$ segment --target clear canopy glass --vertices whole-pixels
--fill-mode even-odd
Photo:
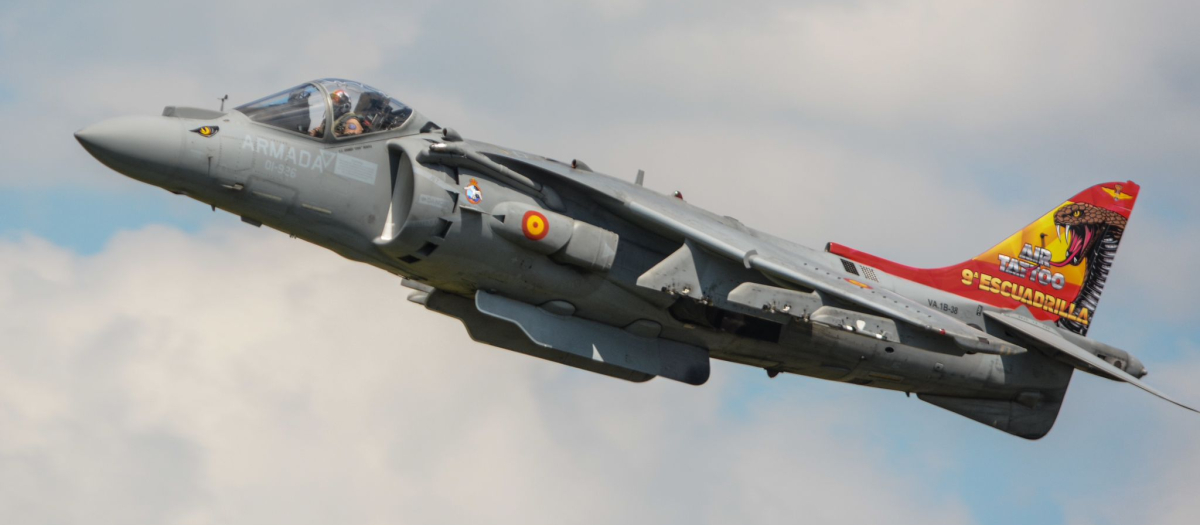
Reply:
[[[391,98],[379,91],[359,82],[339,79],[323,79],[315,82],[328,93],[331,106],[334,135],[340,137],[379,132],[397,128],[404,124],[412,114],[412,109],[399,101]]]
[[[326,119],[327,104],[324,96],[318,87],[310,83],[274,94],[235,108],[255,121],[290,131],[311,135],[319,138],[323,136],[323,131]]]
[[[413,110],[403,103],[359,82],[339,79],[322,79],[254,101],[236,108],[254,121],[319,138],[326,137],[326,126],[332,126],[334,137],[341,138],[385,131],[400,127],[411,117]]]

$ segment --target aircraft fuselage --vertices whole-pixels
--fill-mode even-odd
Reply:
[[[988,318],[1003,309],[828,253],[798,246],[636,184],[593,172],[586,166],[465,139],[392,100],[364,88],[356,112],[336,111],[340,90],[319,86],[328,79],[227,112],[168,107],[163,116],[116,118],[82,130],[76,136],[93,156],[125,175],[238,215],[250,225],[264,225],[405,278],[413,302],[462,320],[476,341],[635,382],[659,376],[697,385],[709,378],[709,357],[766,369],[770,376],[789,373],[922,395],[924,400],[1024,437],[1037,438],[1050,429],[1076,363],[1015,345],[1013,333]],[[1117,349],[1087,346],[1132,375],[1145,375],[1140,363]],[[1023,275],[1056,287],[1066,278],[1036,265]],[[866,295],[865,299],[796,274],[792,267]],[[1066,307],[1038,291],[1043,316]],[[391,121],[365,113],[367,101],[390,109]],[[976,332],[968,338],[931,326],[939,322]],[[1049,249],[1028,249],[1037,262],[1053,263]],[[976,275],[965,269],[962,286],[980,286]],[[728,239],[744,240],[759,248],[741,252]],[[351,135],[357,124],[376,132]],[[1075,344],[1094,345],[1069,333]],[[1004,281],[1009,296],[1018,286]],[[387,120],[387,130],[371,129]]]

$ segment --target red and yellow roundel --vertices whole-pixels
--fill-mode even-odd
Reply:
[[[535,211],[527,211],[524,215],[522,221],[522,231],[527,238],[535,241],[543,239],[549,233],[549,224],[545,215]]]

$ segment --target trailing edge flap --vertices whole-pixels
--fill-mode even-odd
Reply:
[[[1194,412],[1200,412],[1171,398],[1122,370],[1116,367],[1084,349],[1072,343],[1052,329],[1030,318],[1014,314],[994,312],[985,312],[988,317],[1018,332],[1027,338],[1067,355],[1103,372],[1135,386],[1149,393],[1162,399]]]
[[[516,325],[535,344],[545,348],[641,373],[655,375],[694,385],[706,383],[710,373],[709,355],[703,348],[658,338],[643,337],[619,328],[575,317],[557,315],[535,306],[480,290],[476,292],[475,305],[482,314]]]

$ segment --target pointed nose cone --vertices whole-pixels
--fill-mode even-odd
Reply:
[[[75,137],[90,154],[110,168],[134,178],[149,182],[172,175],[179,169],[185,138],[185,132],[179,119],[154,116],[130,116],[106,120],[83,129],[75,133]]]

